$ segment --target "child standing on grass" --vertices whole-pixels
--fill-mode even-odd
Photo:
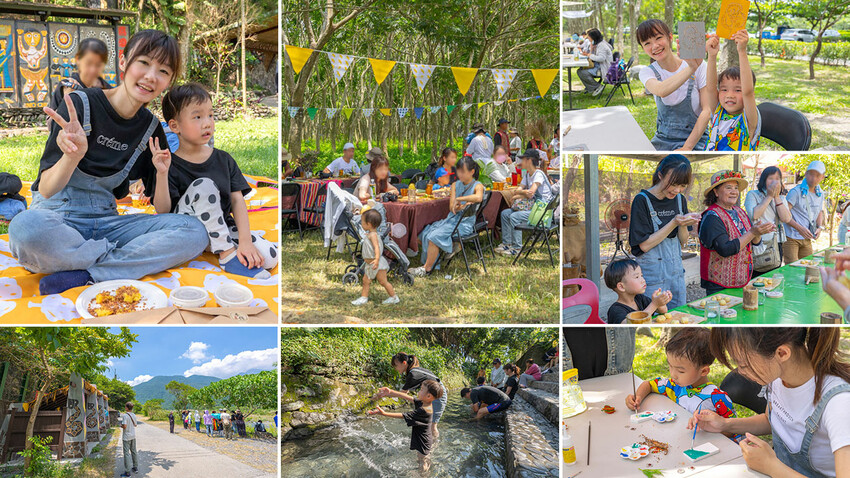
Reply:
[[[386,305],[399,303],[400,299],[395,293],[394,289],[387,279],[387,272],[390,266],[383,254],[383,244],[378,237],[377,230],[382,221],[381,214],[373,209],[367,209],[361,213],[361,225],[366,232],[366,236],[362,242],[362,255],[364,262],[364,271],[361,297],[352,301],[352,305],[359,306],[364,305],[368,302],[368,298],[371,281],[376,279],[386,290],[390,296],[381,303]]]
[[[606,286],[617,293],[618,299],[608,308],[607,319],[609,324],[622,324],[630,312],[643,311],[651,314],[656,311],[663,314],[667,312],[667,305],[672,299],[672,292],[659,289],[654,292],[652,298],[644,294],[646,290],[646,280],[643,278],[639,264],[634,259],[623,259],[612,262],[604,271],[604,279]]]
[[[435,380],[425,380],[415,398],[404,393],[395,392],[392,396],[412,401],[414,405],[414,410],[404,413],[391,413],[385,411],[379,406],[367,413],[371,415],[379,414],[387,417],[404,419],[408,426],[412,427],[410,449],[416,451],[419,465],[421,471],[429,471],[431,464],[430,454],[434,443],[431,424],[433,412],[432,403],[443,396],[443,387]]]
[[[717,58],[719,50],[719,38],[713,34],[705,44],[709,55],[706,81],[710,99],[708,106],[714,110],[709,125],[709,140],[706,147],[706,151],[755,151],[758,146],[762,123],[755,96],[755,76],[749,64],[747,50],[748,34],[745,28],[732,35],[731,39],[735,41],[739,58],[740,67],[732,66],[717,75]]]
[[[276,267],[278,262],[278,246],[250,230],[247,206],[243,197],[252,191],[234,159],[226,152],[210,147],[208,143],[215,130],[214,114],[211,97],[204,87],[196,83],[188,83],[172,89],[166,94],[162,102],[163,115],[172,131],[179,137],[180,147],[171,155],[167,149],[157,151],[161,156],[170,158],[157,167],[155,175],[148,176],[146,183],[146,195],[151,197],[157,213],[173,212],[195,217],[203,223],[209,238],[209,250],[219,256],[219,262],[225,272],[260,279],[269,279],[270,273],[266,270]]]

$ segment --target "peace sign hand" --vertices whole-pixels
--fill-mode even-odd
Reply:
[[[167,146],[165,149],[160,149],[158,138],[151,137],[149,140],[149,147],[151,151],[153,164],[159,174],[167,174],[169,170],[171,161],[171,153]]]
[[[86,154],[88,147],[87,139],[84,131],[78,119],[76,110],[69,94],[65,94],[64,98],[67,106],[69,117],[67,121],[54,110],[48,107],[44,107],[43,110],[61,129],[56,140],[57,145],[64,154],[77,164]]]

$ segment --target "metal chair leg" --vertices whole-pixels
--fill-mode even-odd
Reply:
[[[636,104],[633,97],[630,87],[630,83],[626,83],[629,93],[629,95],[634,106]]]
[[[469,265],[468,259],[466,254],[464,245],[462,240],[460,241],[461,247],[461,252],[463,255],[464,260],[467,272],[470,279],[471,279],[471,271]]]
[[[495,253],[493,244],[492,237],[493,232],[489,229],[484,232],[487,236],[490,248],[491,254],[493,259],[495,259]]]
[[[549,238],[550,233],[547,231],[544,236],[544,240],[546,244],[551,264],[554,268],[555,264],[552,252],[548,238]]]
[[[478,236],[476,236],[474,240],[479,259],[481,261],[484,273],[487,274],[486,264],[484,258],[484,253],[479,240]]]

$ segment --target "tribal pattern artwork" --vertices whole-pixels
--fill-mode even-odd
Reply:
[[[9,21],[0,21],[0,108],[7,108],[17,106],[17,88],[16,73],[17,71],[15,59],[16,53],[16,47],[14,37],[14,23]]]
[[[78,437],[84,432],[85,428],[83,423],[80,419],[82,412],[79,401],[78,400],[69,398],[67,401],[69,415],[66,420],[65,434],[71,437]]]
[[[39,107],[48,106],[47,98],[49,94],[49,89],[46,81],[48,70],[47,30],[44,24],[40,24],[28,22],[18,22],[16,30],[21,80],[21,94],[23,107]]]
[[[106,67],[103,74],[103,78],[113,86],[117,86],[116,61],[116,44],[115,33],[113,29],[106,27],[102,27],[80,26],[80,41],[89,38],[97,38],[103,41],[107,46],[109,52],[109,56]]]
[[[117,57],[120,58],[124,54],[124,50],[129,39],[129,27],[125,25],[119,25],[117,28]],[[123,79],[123,74],[119,72],[120,79]]]
[[[50,67],[50,78],[51,90],[56,88],[62,79],[70,77],[76,71],[76,63],[75,56],[79,46],[79,39],[78,26],[69,24],[49,23]]]

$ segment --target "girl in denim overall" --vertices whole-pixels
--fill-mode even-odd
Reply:
[[[811,478],[846,477],[850,467],[850,394],[850,363],[844,362],[839,354],[840,329],[835,327],[803,327],[749,328],[714,328],[711,332],[711,348],[722,363],[731,369],[734,360],[740,373],[762,385],[768,404],[766,412],[753,417],[722,419],[715,412],[702,410],[689,421],[689,429],[697,424],[702,431],[746,435],[740,444],[749,469],[773,476],[797,476],[794,472]],[[757,437],[771,433],[773,446]]]
[[[31,209],[16,216],[9,226],[10,249],[19,262],[31,272],[49,274],[40,280],[40,294],[54,294],[90,283],[118,279],[137,279],[183,263],[199,255],[206,246],[207,238],[202,224],[196,218],[180,215],[118,215],[116,199],[127,195],[130,180],[141,179],[162,165],[165,137],[158,119],[144,107],[160,95],[176,76],[180,66],[179,49],[175,39],[152,29],[135,34],[126,45],[120,64],[125,79],[118,87],[107,91],[96,88],[73,91],[57,109],[44,108],[53,123],[41,162],[39,177],[33,187],[33,203]]]
[[[654,95],[657,108],[656,132],[651,141],[656,150],[693,150],[704,151],[708,137],[706,129],[712,113],[704,107],[708,102],[708,91],[705,84],[706,66],[702,60],[682,60],[671,50],[672,33],[665,23],[656,19],[650,19],[640,24],[636,31],[636,37],[646,53],[655,61],[639,73],[640,79],[648,91]],[[684,89],[684,99],[673,105],[666,104],[662,99],[675,95],[681,95]],[[694,96],[698,96],[700,105],[699,114],[693,110],[692,101]]]

